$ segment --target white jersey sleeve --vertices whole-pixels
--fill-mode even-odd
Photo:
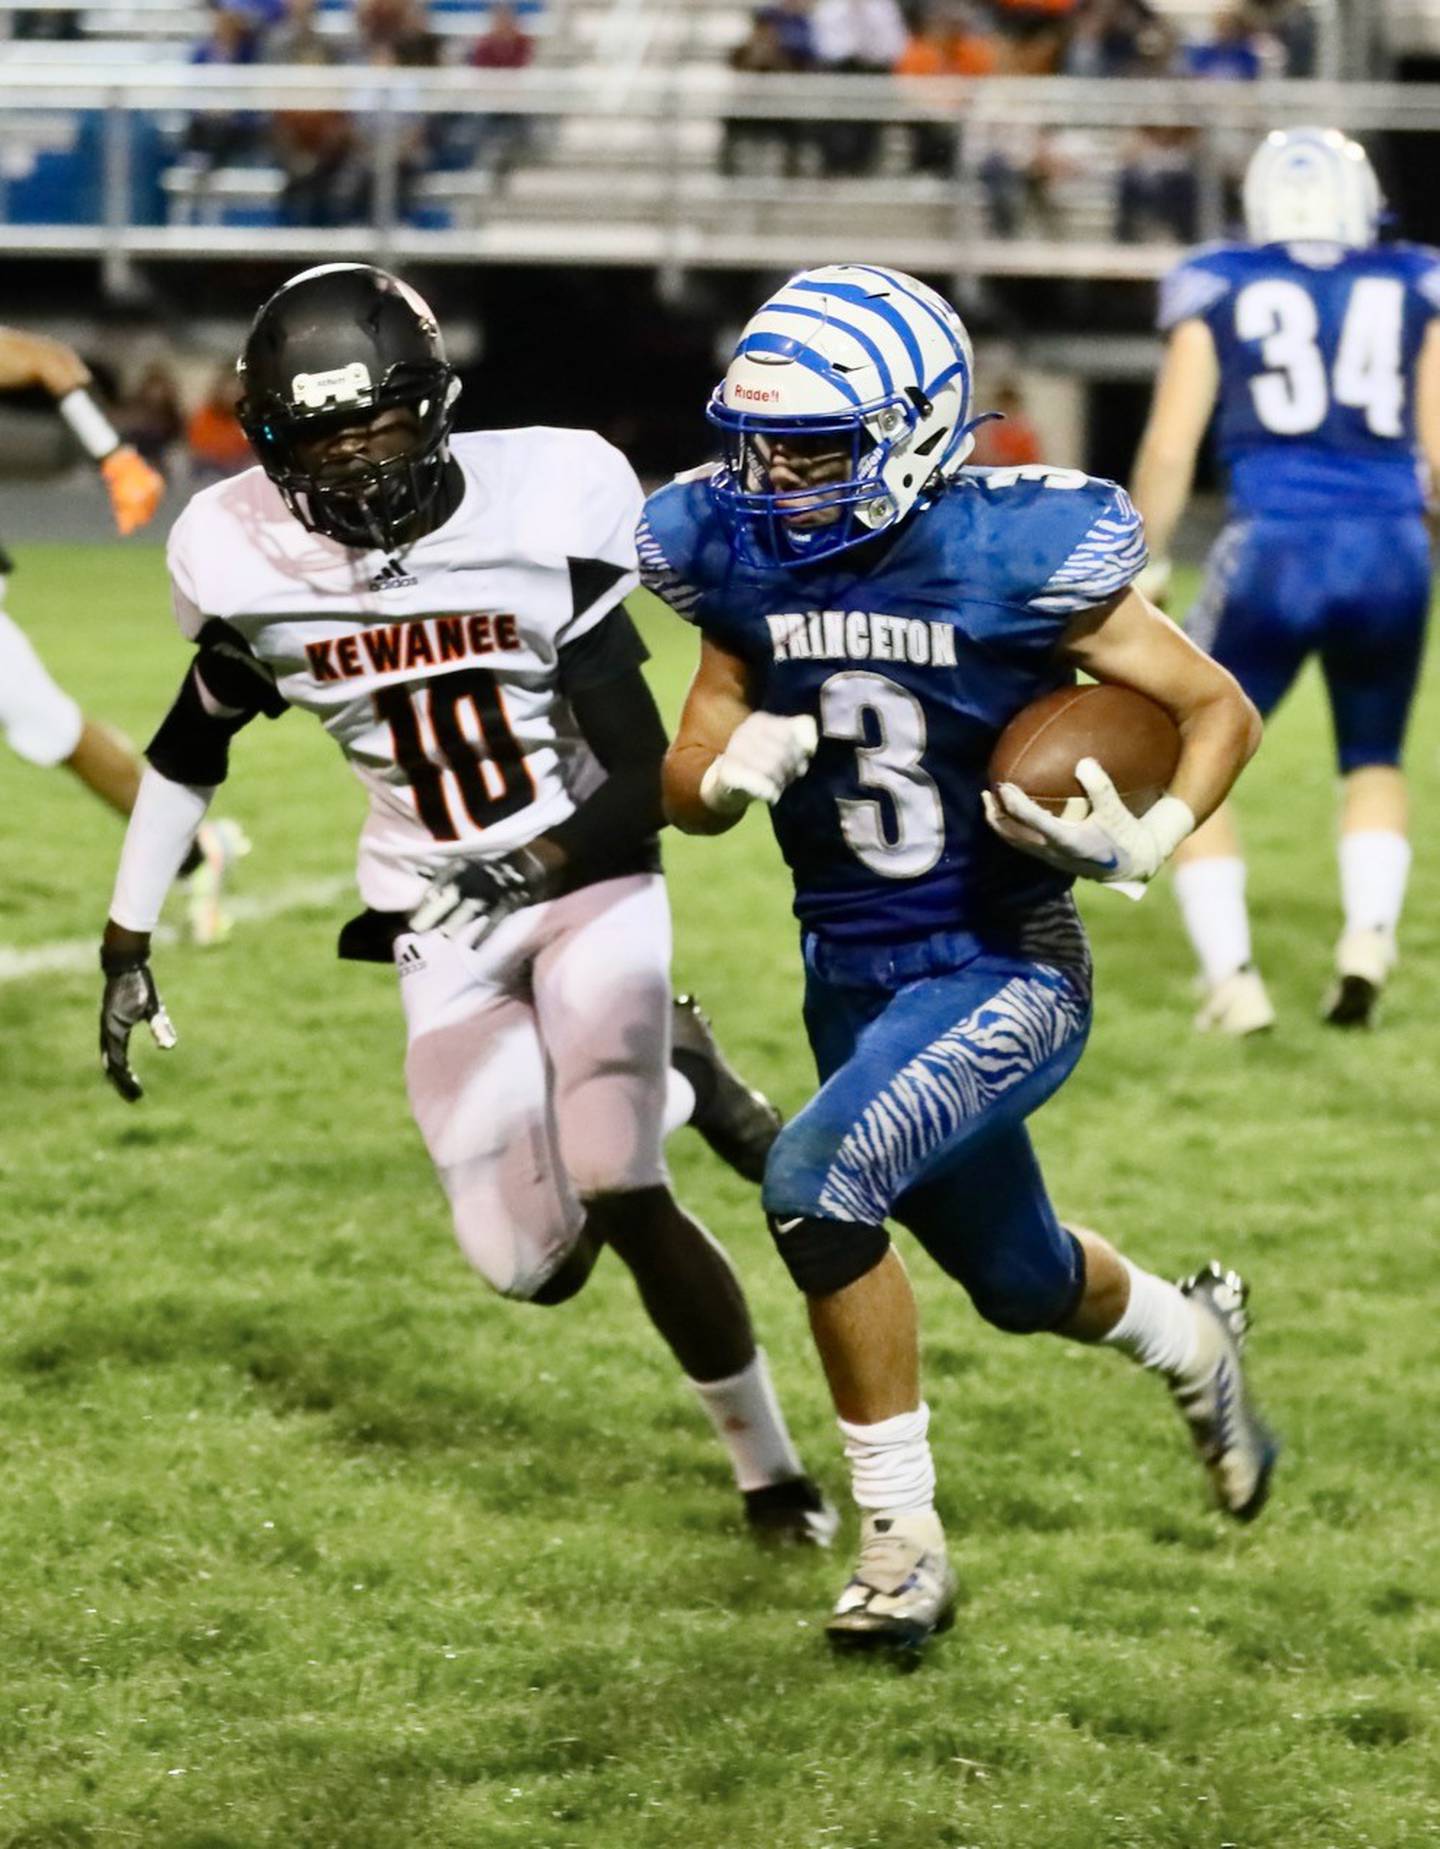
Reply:
[[[196,503],[192,499],[173,526],[167,544],[167,560],[171,589],[172,610],[181,633],[191,641],[196,640],[205,618],[200,605],[195,573],[191,561],[190,550],[196,522],[191,518]]]

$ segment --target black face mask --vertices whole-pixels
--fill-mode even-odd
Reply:
[[[247,398],[240,407],[240,419],[263,467],[293,514],[308,529],[353,549],[392,551],[412,542],[432,527],[446,481],[453,402],[459,391],[452,370],[442,362],[398,366],[363,403],[317,414],[284,402],[276,395],[258,401]],[[377,463],[354,458],[341,475],[301,463],[299,448],[330,429],[395,406],[411,409],[419,420],[419,435],[403,454]]]

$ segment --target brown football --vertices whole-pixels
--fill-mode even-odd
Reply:
[[[1133,814],[1142,814],[1166,791],[1180,756],[1180,737],[1174,721],[1159,705],[1136,691],[1112,683],[1061,688],[1021,709],[1003,730],[991,753],[988,770],[991,786],[1011,782],[1052,812],[1061,812],[1068,800],[1086,795],[1074,774],[1075,763],[1088,756],[1100,762]]]

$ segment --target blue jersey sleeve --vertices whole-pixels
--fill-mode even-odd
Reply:
[[[1191,319],[1208,320],[1233,291],[1236,281],[1227,247],[1218,246],[1192,254],[1161,280],[1156,325],[1161,332],[1168,333],[1181,323]]]
[[[685,620],[700,625],[707,570],[714,563],[706,559],[709,519],[708,497],[703,490],[709,468],[703,468],[678,477],[646,499],[636,534],[641,583]]]
[[[1037,468],[976,470],[972,473],[983,496],[984,516],[979,525],[980,564],[991,598],[1007,607],[1006,632],[1014,640],[1027,640],[1043,647],[1051,647],[1071,616],[1111,600],[1128,586],[1148,562],[1142,523],[1126,492],[1117,484],[1064,469]]]

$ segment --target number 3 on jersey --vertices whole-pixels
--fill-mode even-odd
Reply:
[[[1256,416],[1266,429],[1280,435],[1302,435],[1320,428],[1331,402],[1364,411],[1368,430],[1379,438],[1401,437],[1405,384],[1402,372],[1403,286],[1394,278],[1362,277],[1354,283],[1347,303],[1331,379],[1327,379],[1325,361],[1319,343],[1319,316],[1313,297],[1297,282],[1277,278],[1250,283],[1235,299],[1235,329],[1240,340],[1258,343],[1267,370],[1250,381]]]
[[[375,711],[390,731],[395,760],[414,792],[419,816],[436,840],[453,841],[459,837],[446,784],[457,791],[466,813],[477,828],[487,827],[533,802],[536,792],[520,746],[512,733],[494,675],[482,669],[461,670],[417,684],[385,687],[373,695]]]
[[[847,845],[869,869],[889,879],[915,878],[927,872],[938,862],[944,843],[944,811],[938,787],[920,764],[927,740],[924,708],[908,690],[884,676],[868,671],[843,671],[827,678],[820,691],[820,722],[825,737],[855,744],[858,781],[888,798],[894,817],[893,838],[887,838],[884,809],[878,797],[837,798],[842,831]],[[878,737],[875,743],[867,742],[867,714]]]

